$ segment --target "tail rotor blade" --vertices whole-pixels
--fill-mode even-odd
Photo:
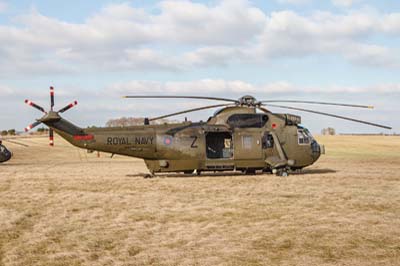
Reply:
[[[52,128],[50,128],[49,131],[49,144],[50,146],[54,146],[54,132]]]
[[[27,127],[25,128],[25,132],[27,132],[32,129],[39,125],[40,124],[42,123],[38,121],[36,122],[35,122]]]
[[[46,113],[46,112],[43,107],[40,106],[29,100],[25,100],[25,102],[26,104],[35,108],[44,113]]]
[[[54,88],[52,87],[50,87],[50,98],[51,106],[51,110],[53,110],[54,104]]]
[[[71,103],[58,111],[60,113],[62,113],[70,109],[78,104],[78,103],[79,102],[75,101]]]

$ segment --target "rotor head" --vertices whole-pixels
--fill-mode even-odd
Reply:
[[[261,105],[261,102],[257,101],[256,98],[250,95],[245,95],[238,99],[238,105],[252,107],[256,107]]]

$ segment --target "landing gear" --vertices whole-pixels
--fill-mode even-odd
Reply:
[[[184,171],[182,172],[186,175],[195,175],[200,176],[201,174],[201,170],[193,169],[195,170],[190,170]]]
[[[201,170],[199,170],[195,169],[193,173],[193,174],[197,174],[195,175],[199,176],[201,175]]]
[[[245,170],[245,174],[248,175],[255,175],[256,173],[256,169],[252,168],[248,168]]]
[[[157,176],[153,173],[155,172],[150,172],[149,174],[145,174],[144,177],[144,179],[149,179],[154,178]]]
[[[190,175],[193,174],[194,170],[186,170],[188,171],[184,171],[182,172],[186,175]]]
[[[272,174],[273,172],[274,171],[270,168],[264,168],[263,171],[263,173]]]
[[[288,177],[289,173],[285,170],[280,170],[282,171],[278,171],[277,176],[286,177]]]
[[[283,168],[279,168],[281,169],[273,169],[272,173],[276,174],[276,176],[287,177],[289,176],[289,169]]]

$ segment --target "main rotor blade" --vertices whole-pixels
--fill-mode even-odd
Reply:
[[[267,106],[275,107],[280,108],[289,109],[306,112],[322,115],[327,116],[333,117],[335,118],[347,120],[359,123],[366,124],[372,126],[388,129],[392,129],[392,128],[387,126],[369,122],[351,118],[337,115],[333,114],[316,111],[312,110],[294,107],[277,105],[271,104],[267,104]]]
[[[257,106],[257,110],[258,109],[264,112],[265,113],[270,113],[272,112],[267,109],[261,106]]]
[[[238,101],[233,99],[223,98],[216,97],[198,96],[175,96],[169,95],[165,96],[161,95],[157,96],[155,95],[151,96],[145,95],[136,95],[134,96],[124,96],[121,98],[144,98],[163,99],[195,99],[212,100],[225,101],[229,102],[238,103]]]
[[[58,111],[60,113],[62,113],[70,109],[78,104],[78,103],[79,102],[75,101],[71,103],[66,106]]]
[[[49,144],[50,146],[54,146],[54,132],[52,128],[50,128],[49,131]]]
[[[39,121],[37,121],[35,122],[24,129],[25,131],[26,132],[27,132],[32,129],[39,125],[40,124],[42,123]]]
[[[23,143],[18,142],[13,140],[7,139],[3,139],[3,141],[12,143],[18,145],[25,147],[29,147],[30,146]]]
[[[365,108],[371,109],[375,108],[373,106],[365,105],[352,104],[338,103],[325,102],[313,101],[292,100],[291,100],[267,100],[263,101],[260,102],[264,103],[296,103],[315,104],[323,105],[342,106],[346,107]]]
[[[52,87],[50,87],[50,100],[51,104],[50,107],[51,105],[51,109],[53,112],[54,102],[54,88]]]
[[[31,101],[26,99],[25,102],[26,104],[35,108],[44,113],[46,113],[46,112],[43,107],[40,106]]]
[[[153,121],[165,118],[182,114],[198,111],[208,109],[214,108],[227,106],[231,104],[218,104],[220,105],[215,105],[207,106],[191,109],[186,110],[178,112],[165,115],[149,119],[149,121]]]

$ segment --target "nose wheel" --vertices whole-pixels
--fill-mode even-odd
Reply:
[[[288,177],[289,175],[289,169],[283,168],[279,168],[281,169],[273,169],[273,171],[271,171],[275,174],[277,175],[275,176]]]

